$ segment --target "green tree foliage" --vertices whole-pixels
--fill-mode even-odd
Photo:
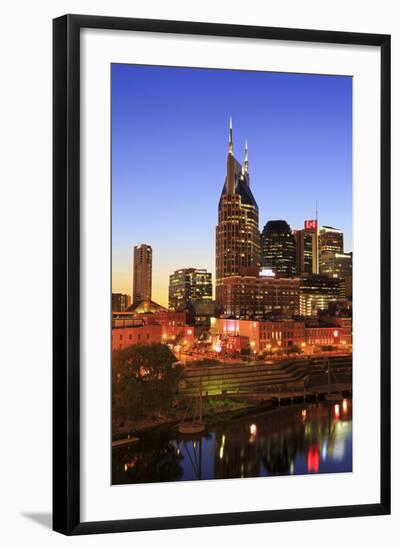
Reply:
[[[139,344],[120,350],[114,351],[112,357],[112,390],[113,424],[116,427],[123,424],[126,420],[134,420],[150,416],[159,416],[168,409],[173,398],[177,391],[178,384],[183,374],[183,366],[175,365],[176,359],[168,347],[162,344],[145,345]]]

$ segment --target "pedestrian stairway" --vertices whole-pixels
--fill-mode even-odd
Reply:
[[[326,383],[327,374],[327,360],[326,356],[319,357],[291,359],[279,362],[227,364],[209,366],[199,365],[193,365],[185,367],[185,375],[179,391],[180,395],[187,396],[196,394],[201,383],[204,395],[236,394],[254,392],[268,392],[291,387],[302,387],[305,383],[314,385]],[[330,356],[329,358],[332,380],[336,382],[347,382],[351,380],[352,360],[352,355]]]

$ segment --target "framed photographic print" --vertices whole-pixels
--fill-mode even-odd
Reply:
[[[74,15],[54,19],[54,529],[67,535],[390,514],[390,37],[385,35]]]

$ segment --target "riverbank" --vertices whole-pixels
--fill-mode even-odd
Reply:
[[[261,404],[255,404],[235,399],[230,399],[218,400],[210,398],[205,398],[203,405],[204,409],[203,418],[207,426],[212,426],[224,421],[228,422],[234,419],[261,412],[266,412],[275,408],[272,402],[265,402]],[[113,435],[113,445],[115,446],[119,441],[126,440],[127,444],[131,444],[129,440],[133,440],[143,434],[160,429],[175,428],[182,420],[185,410],[180,409],[167,416],[163,416],[156,418],[148,418],[133,422],[128,421],[124,424],[123,428]],[[192,418],[190,415],[185,418],[190,421]]]
[[[323,402],[324,398],[318,395],[320,388],[316,388],[312,393],[314,394],[313,399],[308,399],[304,402],[303,392],[300,392],[301,395],[293,397],[283,397],[279,400],[273,399],[262,399],[257,402],[246,400],[242,397],[217,398],[212,396],[203,398],[203,419],[208,429],[218,424],[227,422],[256,414],[293,407],[299,407],[312,403]],[[146,418],[139,420],[125,422],[124,426],[113,433],[113,446],[117,445],[123,440],[127,440],[127,444],[131,444],[129,439],[136,440],[147,433],[159,430],[175,429],[185,416],[186,420],[190,421],[193,417],[186,412],[186,408],[179,407],[170,410],[170,415],[160,416],[156,418]],[[337,393],[337,399],[339,400],[343,397],[351,397],[351,392],[343,391]]]

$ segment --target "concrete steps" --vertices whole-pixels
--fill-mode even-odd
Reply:
[[[185,383],[178,393],[188,396],[197,393],[201,382],[204,394],[213,395],[221,394],[222,392],[231,393],[236,393],[244,391],[265,391],[267,387],[276,386],[301,384],[306,376],[311,380],[326,380],[326,365],[325,358],[316,358],[310,359],[294,359],[272,364],[245,364],[214,366],[209,367],[199,366],[189,366],[185,372]],[[332,377],[339,381],[346,374],[348,379],[352,364],[352,356],[336,356],[330,358]]]

